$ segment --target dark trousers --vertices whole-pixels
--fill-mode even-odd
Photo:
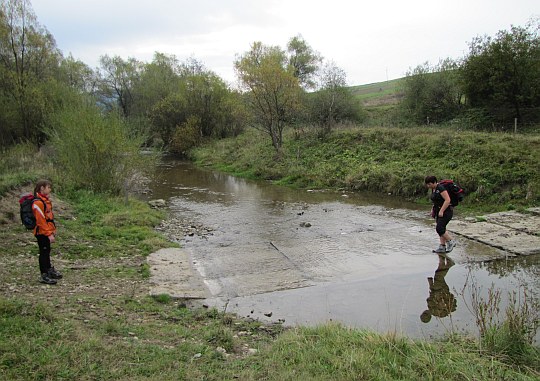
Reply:
[[[445,211],[443,215],[443,217],[438,217],[438,208],[436,211],[436,231],[440,237],[441,236],[444,235],[446,231],[446,227],[448,223],[449,223],[453,216],[453,209],[452,207],[448,207]]]
[[[50,259],[51,245],[50,241],[48,237],[44,235],[37,235],[36,238],[38,243],[39,249],[39,265],[41,274],[47,273],[52,266]]]

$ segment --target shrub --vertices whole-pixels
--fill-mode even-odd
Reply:
[[[77,106],[73,106],[56,114],[54,118],[54,129],[49,133],[55,150],[54,157],[64,184],[79,189],[87,189],[92,191],[118,194],[125,188],[140,170],[144,168],[146,163],[153,162],[153,155],[140,155],[139,150],[144,141],[144,137],[130,134],[127,124],[117,115],[113,113],[104,116],[94,104],[84,103]]]
[[[170,149],[173,153],[184,154],[193,147],[197,146],[201,139],[200,129],[201,121],[199,117],[193,116],[189,116],[186,122],[176,128],[171,141],[170,145]]]

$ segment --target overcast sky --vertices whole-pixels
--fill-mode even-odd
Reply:
[[[181,61],[193,56],[229,83],[236,81],[233,66],[235,56],[247,52],[254,41],[285,47],[290,38],[300,34],[313,49],[345,71],[350,85],[359,85],[403,77],[409,69],[427,61],[435,65],[441,58],[461,58],[468,50],[468,44],[474,37],[485,35],[494,36],[498,30],[509,30],[511,25],[524,26],[531,18],[540,16],[540,0],[396,0],[350,1],[338,0],[131,0],[30,0],[40,23],[54,35],[59,49],[66,55],[70,54],[94,68],[98,66],[99,57],[106,54],[111,56],[118,55],[125,59],[131,57],[149,63],[156,51],[176,56]]]

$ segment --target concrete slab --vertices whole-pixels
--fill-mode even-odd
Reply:
[[[496,214],[491,216],[486,216],[486,221],[478,222],[452,221],[452,223],[450,231],[468,238],[514,254],[523,255],[530,255],[540,253],[540,237],[529,233],[523,227],[519,221],[510,222],[506,222],[505,217],[500,214]]]
[[[540,207],[536,207],[532,208],[528,208],[527,211],[535,215],[540,215]]]
[[[174,298],[189,299],[203,299],[210,295],[204,282],[198,273],[193,269],[189,255],[186,251],[176,248],[166,248],[151,254],[147,257],[147,262],[150,267],[150,295],[154,296],[166,294]]]
[[[530,214],[524,214],[513,211],[509,211],[507,212],[503,212],[490,214],[486,216],[486,221],[492,223],[507,227],[530,234],[536,235],[540,235],[540,219],[538,215]]]

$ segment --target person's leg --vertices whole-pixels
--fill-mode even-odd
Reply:
[[[445,245],[445,249],[447,253],[452,251],[456,245],[455,241],[447,230],[447,226],[453,217],[453,210],[449,207],[445,212],[442,218],[441,226],[437,232],[441,231],[440,237],[441,245]]]
[[[441,237],[440,235],[440,240],[442,244],[446,244],[447,242],[452,240],[452,238],[448,231],[446,231]]]
[[[41,276],[41,282],[48,284],[57,284],[56,280],[49,277],[49,271],[51,268],[50,255],[51,249],[51,245],[50,241],[48,237],[43,235],[36,236],[38,242],[39,250],[39,264]]]
[[[48,237],[43,235],[36,236],[38,242],[39,250],[39,262],[40,270],[41,274],[47,273],[51,267],[50,257],[51,247],[50,241]]]
[[[449,234],[446,229],[447,225],[453,216],[453,212],[451,209],[447,209],[442,217],[437,216],[436,221],[436,231],[439,236],[440,245],[434,252],[440,253],[447,252],[447,242],[453,240]]]

